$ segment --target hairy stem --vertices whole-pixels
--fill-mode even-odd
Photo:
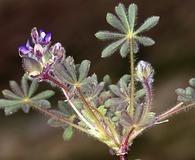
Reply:
[[[195,103],[190,104],[188,105],[184,105],[184,103],[182,102],[178,104],[174,107],[170,109],[164,113],[163,113],[157,117],[156,123],[157,122],[159,122],[165,120],[171,116],[184,110],[191,108],[195,106]]]
[[[91,129],[95,130],[95,127],[89,123],[77,109],[74,105],[70,100],[67,94],[68,88],[61,83],[57,80],[48,74],[46,74],[45,77],[45,79],[50,81],[52,82],[62,89],[65,96],[67,100],[67,101],[76,113],[81,120]]]
[[[135,87],[134,76],[134,58],[133,45],[133,41],[131,37],[130,42],[130,67],[131,77],[130,77],[131,79],[130,88],[131,86],[130,91],[130,103],[129,112],[131,117],[133,117],[134,107],[134,92],[135,88],[133,87]]]
[[[84,104],[85,108],[92,118],[94,120],[95,120],[97,127],[98,130],[106,136],[108,136],[108,135],[105,130],[104,128],[94,113],[91,107],[86,100],[81,91],[80,88],[77,87],[77,90],[80,96],[80,97]],[[45,77],[45,79],[50,81],[52,82],[62,89],[67,92],[68,90],[68,88],[63,84],[57,80],[53,77],[48,74]],[[91,124],[90,127],[91,129]]]
[[[76,107],[69,98],[67,92],[63,89],[62,89],[65,96],[67,100],[67,101],[69,104],[71,106],[78,116],[90,129],[95,130],[96,130],[94,126],[87,121],[85,117],[83,117],[83,116],[78,110]]]
[[[100,132],[105,134],[106,136],[110,136],[109,135],[104,128],[102,124],[94,113],[94,109],[95,110],[92,106],[91,107],[85,98],[81,90],[79,90],[81,89],[77,87],[77,90],[81,99],[84,104],[85,108],[90,114],[93,118],[96,124],[97,125]]]
[[[30,101],[29,103],[28,101],[28,104],[41,112],[49,116],[58,120],[71,126],[83,132],[88,133],[87,130],[73,123],[67,119],[61,116],[57,115],[52,112],[51,112],[47,109],[44,108],[44,106],[40,106],[40,105]]]
[[[119,156],[120,159],[118,160],[128,160],[127,154]]]
[[[144,81],[144,87],[146,91],[146,99],[147,107],[146,112],[147,114],[150,110],[151,112],[152,102],[152,93],[150,84],[146,81],[145,83]]]

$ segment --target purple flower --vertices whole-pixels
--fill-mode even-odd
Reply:
[[[37,28],[34,27],[31,32],[31,36],[33,41],[35,44],[48,45],[51,41],[51,33],[47,33],[47,34],[41,29],[38,34]]]
[[[43,79],[44,75],[47,73],[52,71],[53,64],[59,63],[64,59],[65,55],[65,50],[60,43],[57,43],[52,46],[50,46],[51,42],[51,33],[47,33],[47,34],[42,30],[41,30],[38,32],[36,28],[33,28],[31,32],[32,43],[33,45],[32,47],[29,40],[27,40],[26,46],[21,46],[18,48],[19,52],[19,55],[22,57],[23,61],[23,65],[24,69],[31,77],[36,78]]]

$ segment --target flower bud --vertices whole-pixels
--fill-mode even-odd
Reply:
[[[141,82],[145,82],[147,81],[148,83],[152,83],[153,81],[153,77],[154,71],[150,63],[144,62],[145,61],[141,61],[137,64],[136,71],[136,79]]]

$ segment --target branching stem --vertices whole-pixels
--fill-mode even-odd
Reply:
[[[182,102],[178,104],[174,107],[164,113],[163,113],[157,117],[156,123],[157,122],[159,122],[165,120],[171,116],[177,113],[190,108],[194,106],[195,106],[195,103],[190,104],[188,105],[184,105],[184,103]]]
[[[44,106],[40,106],[40,105],[30,101],[29,103],[28,101],[28,104],[41,112],[49,116],[58,120],[71,126],[83,132],[88,133],[87,130],[73,123],[67,119],[61,116],[57,115],[52,112],[51,112],[47,109],[44,108]]]

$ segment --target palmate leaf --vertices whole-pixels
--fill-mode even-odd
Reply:
[[[111,44],[104,48],[102,52],[102,58],[108,57],[115,53],[118,50],[120,50],[120,54],[122,58],[123,58],[127,57],[129,50],[130,46],[130,42],[132,39],[133,43],[132,48],[134,54],[139,52],[139,44],[143,45],[144,46],[151,46],[155,44],[154,40],[148,37],[146,37],[139,35],[139,34],[152,28],[157,24],[159,20],[159,16],[153,16],[149,18],[136,30],[135,29],[137,13],[137,5],[135,4],[130,4],[127,12],[125,6],[121,3],[119,3],[119,5],[115,7],[116,16],[110,13],[107,14],[107,22],[114,28],[119,30],[119,33],[116,32],[104,31],[97,32],[95,35],[98,39],[103,40],[116,40],[117,38],[117,41],[111,43]]]
[[[80,85],[80,86],[84,84],[88,74],[90,67],[90,61],[88,60],[84,60],[80,63],[82,64],[76,64],[74,63],[74,59],[71,57],[67,57],[64,63],[55,64],[54,67],[54,74],[61,82],[66,84],[67,85],[76,86]]]
[[[47,99],[54,95],[54,92],[50,90],[44,91],[34,96],[33,96],[38,87],[38,82],[35,80],[33,80],[30,86],[29,88],[29,86],[27,76],[24,75],[21,80],[21,87],[14,81],[10,81],[10,85],[11,91],[6,89],[2,91],[2,93],[5,98],[1,99],[0,100],[0,109],[4,109],[4,111],[6,115],[10,115],[15,112],[21,109],[26,113],[28,113],[30,108],[30,106],[32,103],[36,103],[38,106],[43,107],[47,109],[51,107],[50,103]]]

